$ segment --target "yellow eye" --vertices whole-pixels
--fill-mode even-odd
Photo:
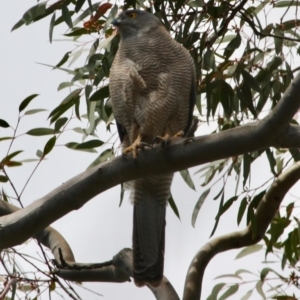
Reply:
[[[129,18],[134,18],[138,15],[134,12],[130,12],[132,13],[129,13],[128,17],[129,15]]]

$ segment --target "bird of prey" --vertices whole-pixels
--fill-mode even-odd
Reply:
[[[195,88],[195,72],[193,60],[186,49],[173,39],[157,17],[150,13],[140,10],[129,10],[121,13],[112,23],[120,34],[120,43],[110,71],[110,80],[109,87],[113,111],[117,124],[118,131],[124,154],[132,152],[133,157],[137,157],[138,148],[142,148],[145,143],[152,143],[153,139],[168,142],[173,136],[184,135],[191,124],[196,95]],[[134,204],[133,227],[133,277],[137,286],[148,284],[158,286],[161,282],[163,276],[165,233],[165,222],[166,206],[170,191],[173,174],[169,173],[134,180],[131,185],[131,196]]]

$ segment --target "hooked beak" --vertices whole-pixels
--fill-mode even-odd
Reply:
[[[116,27],[117,27],[121,25],[121,20],[117,18],[113,19],[114,20],[110,23]]]

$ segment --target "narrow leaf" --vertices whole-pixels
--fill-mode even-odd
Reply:
[[[112,149],[107,149],[101,153],[97,158],[97,159],[92,162],[88,167],[87,169],[91,168],[105,161],[106,161],[111,158],[114,157],[114,153],[113,153]]]
[[[20,151],[16,151],[12,153],[5,157],[2,161],[4,163],[7,161],[9,161],[14,157],[23,152],[23,150],[18,150]]]
[[[75,8],[75,11],[77,14],[82,7],[86,0],[77,0]]]
[[[34,136],[39,136],[48,135],[58,133],[60,133],[54,130],[55,129],[47,128],[34,128],[36,129],[29,130],[26,134]]]
[[[180,173],[182,177],[186,183],[191,189],[195,190],[195,187],[193,181],[189,172],[189,170],[185,169],[186,170],[181,170]]]
[[[67,5],[63,5],[62,10],[62,16],[65,22],[69,27],[70,28],[72,29],[73,27],[72,19],[70,13],[69,9],[68,9]]]
[[[54,127],[55,131],[59,131],[66,123],[68,120],[68,118],[64,117],[59,119],[55,122],[55,123]]]
[[[235,284],[229,287],[229,289],[217,300],[224,300],[226,299],[237,292],[239,288],[239,285],[237,284]]]
[[[95,92],[89,99],[89,101],[95,101],[102,100],[108,97],[109,97],[109,86],[105,86]]]
[[[37,96],[39,95],[37,94],[33,94],[29,96],[24,99],[21,103],[19,107],[19,112],[23,111],[33,99]]]
[[[198,200],[194,208],[191,221],[193,227],[195,227],[196,220],[199,212],[204,202],[210,191],[210,187],[209,189],[205,190],[201,195]]]
[[[51,19],[49,29],[49,39],[50,43],[52,43],[53,31],[55,22],[56,16],[55,12],[54,12]]]
[[[249,290],[241,299],[242,300],[247,300],[251,297],[253,290]]]
[[[217,300],[218,295],[219,293],[226,284],[224,283],[220,283],[218,284],[217,284],[214,286],[212,291],[210,295],[210,300]]]
[[[66,53],[65,53],[63,57],[59,62],[54,68],[58,68],[64,64],[68,60],[70,55],[72,52],[70,51]]]
[[[235,259],[239,259],[246,256],[254,253],[260,251],[263,247],[263,245],[257,244],[253,245],[252,245],[242,249],[236,256]]]
[[[237,33],[236,37],[230,41],[224,51],[224,55],[227,60],[233,53],[239,47],[241,43],[241,37],[239,33]]]
[[[50,138],[46,144],[44,148],[43,155],[45,156],[51,152],[56,142],[56,136],[54,136]]]
[[[103,141],[99,140],[91,140],[86,142],[85,142],[78,145],[76,147],[77,150],[87,149],[99,147],[103,145],[104,143]]]
[[[41,112],[47,111],[47,109],[31,109],[33,110],[29,110],[24,113],[24,115],[30,115],[35,114]]]
[[[7,128],[11,126],[5,121],[6,120],[1,119],[0,120],[0,127]]]
[[[264,293],[262,288],[263,284],[263,283],[262,281],[258,281],[256,285],[256,289],[258,293],[262,296],[263,299],[266,299],[266,297]]]
[[[239,225],[245,212],[247,205],[248,204],[247,197],[244,197],[241,202],[238,213],[237,218],[237,224]]]
[[[168,199],[168,202],[174,213],[178,218],[180,221],[180,216],[178,208],[171,194],[170,195]]]
[[[46,1],[44,2],[38,3],[38,4],[34,6],[29,9],[24,13],[22,18],[15,24],[11,30],[12,31],[20,27],[24,24],[28,25],[34,21],[37,17],[45,13],[46,9],[46,5],[48,1]]]
[[[262,91],[261,90],[261,89],[258,83],[254,77],[249,73],[245,70],[243,68],[242,73],[242,75],[245,83],[248,85],[254,90],[258,92]]]
[[[4,183],[8,181],[8,178],[4,175],[0,175],[0,182],[3,182]]]

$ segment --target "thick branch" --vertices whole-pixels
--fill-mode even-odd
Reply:
[[[203,246],[195,256],[191,263],[187,274],[184,291],[183,300],[200,300],[203,275],[206,267],[210,260],[217,254],[229,250],[243,247],[255,244],[263,238],[267,229],[279,208],[279,206],[287,192],[300,178],[300,162],[293,164],[285,173],[280,175],[267,192],[258,206],[256,213],[257,231],[254,235],[250,223],[244,230],[231,233],[214,239]]]
[[[93,168],[71,179],[47,195],[21,210],[0,218],[0,249],[14,246],[20,244],[58,219],[73,210],[78,209],[95,196],[116,185],[134,179],[160,173],[173,172],[216,160],[238,155],[272,146],[278,146],[289,147],[289,141],[292,147],[300,146],[300,139],[291,139],[287,125],[300,106],[300,98],[297,94],[300,89],[300,76],[298,75],[270,115],[264,120],[218,133],[199,137],[188,143],[183,139],[175,139],[167,148],[156,147],[152,150],[141,151],[137,159],[133,159],[131,155],[126,158],[121,156]],[[292,127],[293,134],[295,134],[295,127]],[[20,229],[26,227],[26,231]]]

